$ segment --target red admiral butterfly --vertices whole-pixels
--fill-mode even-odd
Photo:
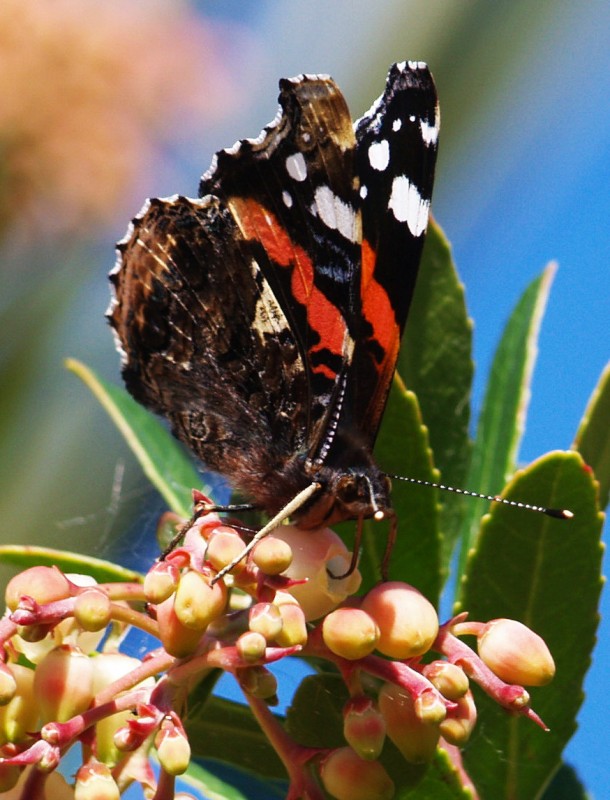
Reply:
[[[145,205],[118,246],[118,264],[110,276],[116,293],[108,315],[123,356],[123,378],[135,399],[169,419],[175,433],[213,470],[225,475],[237,489],[273,518],[262,534],[289,516],[303,529],[313,529],[346,519],[391,518],[390,548],[396,527],[390,500],[390,480],[373,461],[372,451],[392,380],[402,334],[414,288],[428,220],[439,129],[439,113],[433,79],[424,62],[403,62],[390,68],[385,90],[367,113],[353,125],[344,97],[330,77],[304,75],[280,82],[279,115],[256,139],[246,139],[218,153],[200,183],[199,198],[152,199]]]

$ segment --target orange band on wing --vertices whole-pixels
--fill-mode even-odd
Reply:
[[[376,254],[368,242],[363,239],[362,246],[362,272],[361,285],[362,311],[363,315],[373,328],[373,335],[384,351],[384,358],[379,368],[379,372],[384,372],[390,359],[393,365],[397,356],[400,343],[400,332],[393,309],[386,291],[375,279],[374,273]]]
[[[294,243],[279,223],[274,215],[253,199],[243,198],[232,198],[230,203],[231,209],[244,237],[248,240],[258,241],[263,247],[271,261],[284,268],[292,268],[291,279],[291,291],[294,298],[306,308],[308,326],[320,336],[320,341],[311,351],[329,350],[334,355],[343,356],[347,329],[345,321],[340,311],[314,284],[314,265],[304,249]],[[323,374],[334,381],[338,372],[323,363],[311,367],[312,371]]]

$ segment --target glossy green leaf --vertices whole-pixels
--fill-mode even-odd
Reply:
[[[579,427],[572,448],[580,452],[588,466],[592,468],[599,483],[599,494],[600,508],[604,509],[608,505],[610,489],[610,362],[602,372],[600,379],[592,394]]]
[[[392,499],[398,522],[397,538],[389,566],[390,579],[407,581],[424,593],[433,603],[437,603],[442,583],[441,552],[441,536],[439,532],[439,511],[437,490],[394,481]],[[413,393],[404,389],[396,378],[391,391],[375,453],[378,462],[390,474],[415,476],[424,480],[438,480],[438,474],[433,467],[427,432],[422,422],[417,399]],[[379,580],[379,568],[387,541],[387,529],[384,523],[366,520],[360,567],[364,577],[364,586],[369,587]]]
[[[472,620],[486,621],[500,617],[518,619],[544,638],[555,660],[557,671],[552,684],[531,690],[532,706],[550,728],[547,734],[525,718],[510,716],[479,692],[476,699],[479,716],[474,734],[464,755],[468,771],[484,797],[503,798],[537,798],[559,765],[563,748],[576,728],[576,715],[583,699],[582,683],[591,660],[598,620],[597,610],[602,583],[601,574],[602,547],[600,540],[603,517],[598,511],[595,482],[577,453],[549,453],[524,470],[518,472],[507,488],[506,497],[528,502],[572,509],[573,520],[560,520],[496,504],[484,519],[479,537],[469,560],[458,609],[468,611]]]
[[[35,566],[57,566],[63,573],[74,573],[90,575],[99,583],[114,582],[139,582],[143,579],[141,574],[108,561],[76,553],[38,546],[2,545],[0,549],[0,563],[6,564],[17,567],[22,570]]]
[[[184,517],[190,517],[192,505],[191,489],[200,487],[204,493],[208,491],[183,448],[155,417],[132,398],[124,389],[106,382],[83,364],[73,359],[68,359],[65,365],[83,381],[106,410],[140,463],[146,475],[168,504],[169,508]]]
[[[454,267],[450,246],[438,224],[432,221],[429,227],[420,270],[398,361],[398,372],[408,388],[417,394],[423,420],[428,428],[435,466],[439,469],[444,483],[458,487],[465,487],[471,447],[469,436],[470,396],[473,373],[472,351],[472,323],[467,314],[463,286]],[[460,528],[460,519],[464,498],[456,494],[445,494],[439,497],[442,504],[441,526],[444,536],[444,564],[445,568]]]
[[[586,792],[575,770],[569,764],[563,764],[555,774],[551,782],[546,788],[542,796],[542,800],[592,800],[591,796]]]
[[[493,361],[478,425],[467,482],[467,487],[482,493],[493,495],[500,491],[515,468],[519,444],[524,429],[532,374],[537,353],[538,334],[556,266],[551,264],[528,286],[508,321]],[[462,545],[458,574],[462,574],[468,552],[477,533],[481,514],[481,503],[472,500],[466,507]]]
[[[198,704],[195,696],[187,718],[184,722],[194,757],[200,759],[213,759],[236,765],[241,769],[254,773],[265,778],[280,780],[286,779],[286,772],[278,756],[252,715],[248,707],[219,697],[212,696],[208,698],[204,704]]]

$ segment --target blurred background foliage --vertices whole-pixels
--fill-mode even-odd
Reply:
[[[275,113],[278,78],[305,72],[330,72],[342,88],[356,118],[381,91],[389,63],[406,58],[427,60],[435,73],[442,105],[443,125],[434,209],[453,245],[475,324],[475,412],[499,331],[522,289],[551,257],[560,265],[543,329],[529,420],[521,455],[525,462],[550,449],[569,447],[587,399],[608,356],[610,172],[610,49],[610,3],[569,0],[494,3],[484,0],[380,0],[313,0],[193,2],[182,0],[4,0],[0,6],[0,448],[2,541],[60,546],[137,564],[144,550],[155,550],[150,531],[162,506],[101,408],[61,363],[66,356],[80,358],[110,380],[119,381],[118,359],[103,314],[108,302],[107,272],[113,263],[113,246],[147,195],[193,194],[214,152],[243,136],[255,136]],[[590,673],[580,729],[567,755],[593,790],[609,779],[603,722],[610,709],[603,677],[608,663],[608,622],[600,637],[606,640]]]

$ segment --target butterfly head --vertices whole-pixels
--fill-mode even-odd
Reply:
[[[296,521],[299,527],[309,529],[333,524],[347,520],[372,518],[378,521],[393,515],[390,498],[390,479],[373,466],[369,465],[362,469],[353,468],[344,471],[327,466],[321,467],[314,478],[320,485],[319,491],[303,509]]]

